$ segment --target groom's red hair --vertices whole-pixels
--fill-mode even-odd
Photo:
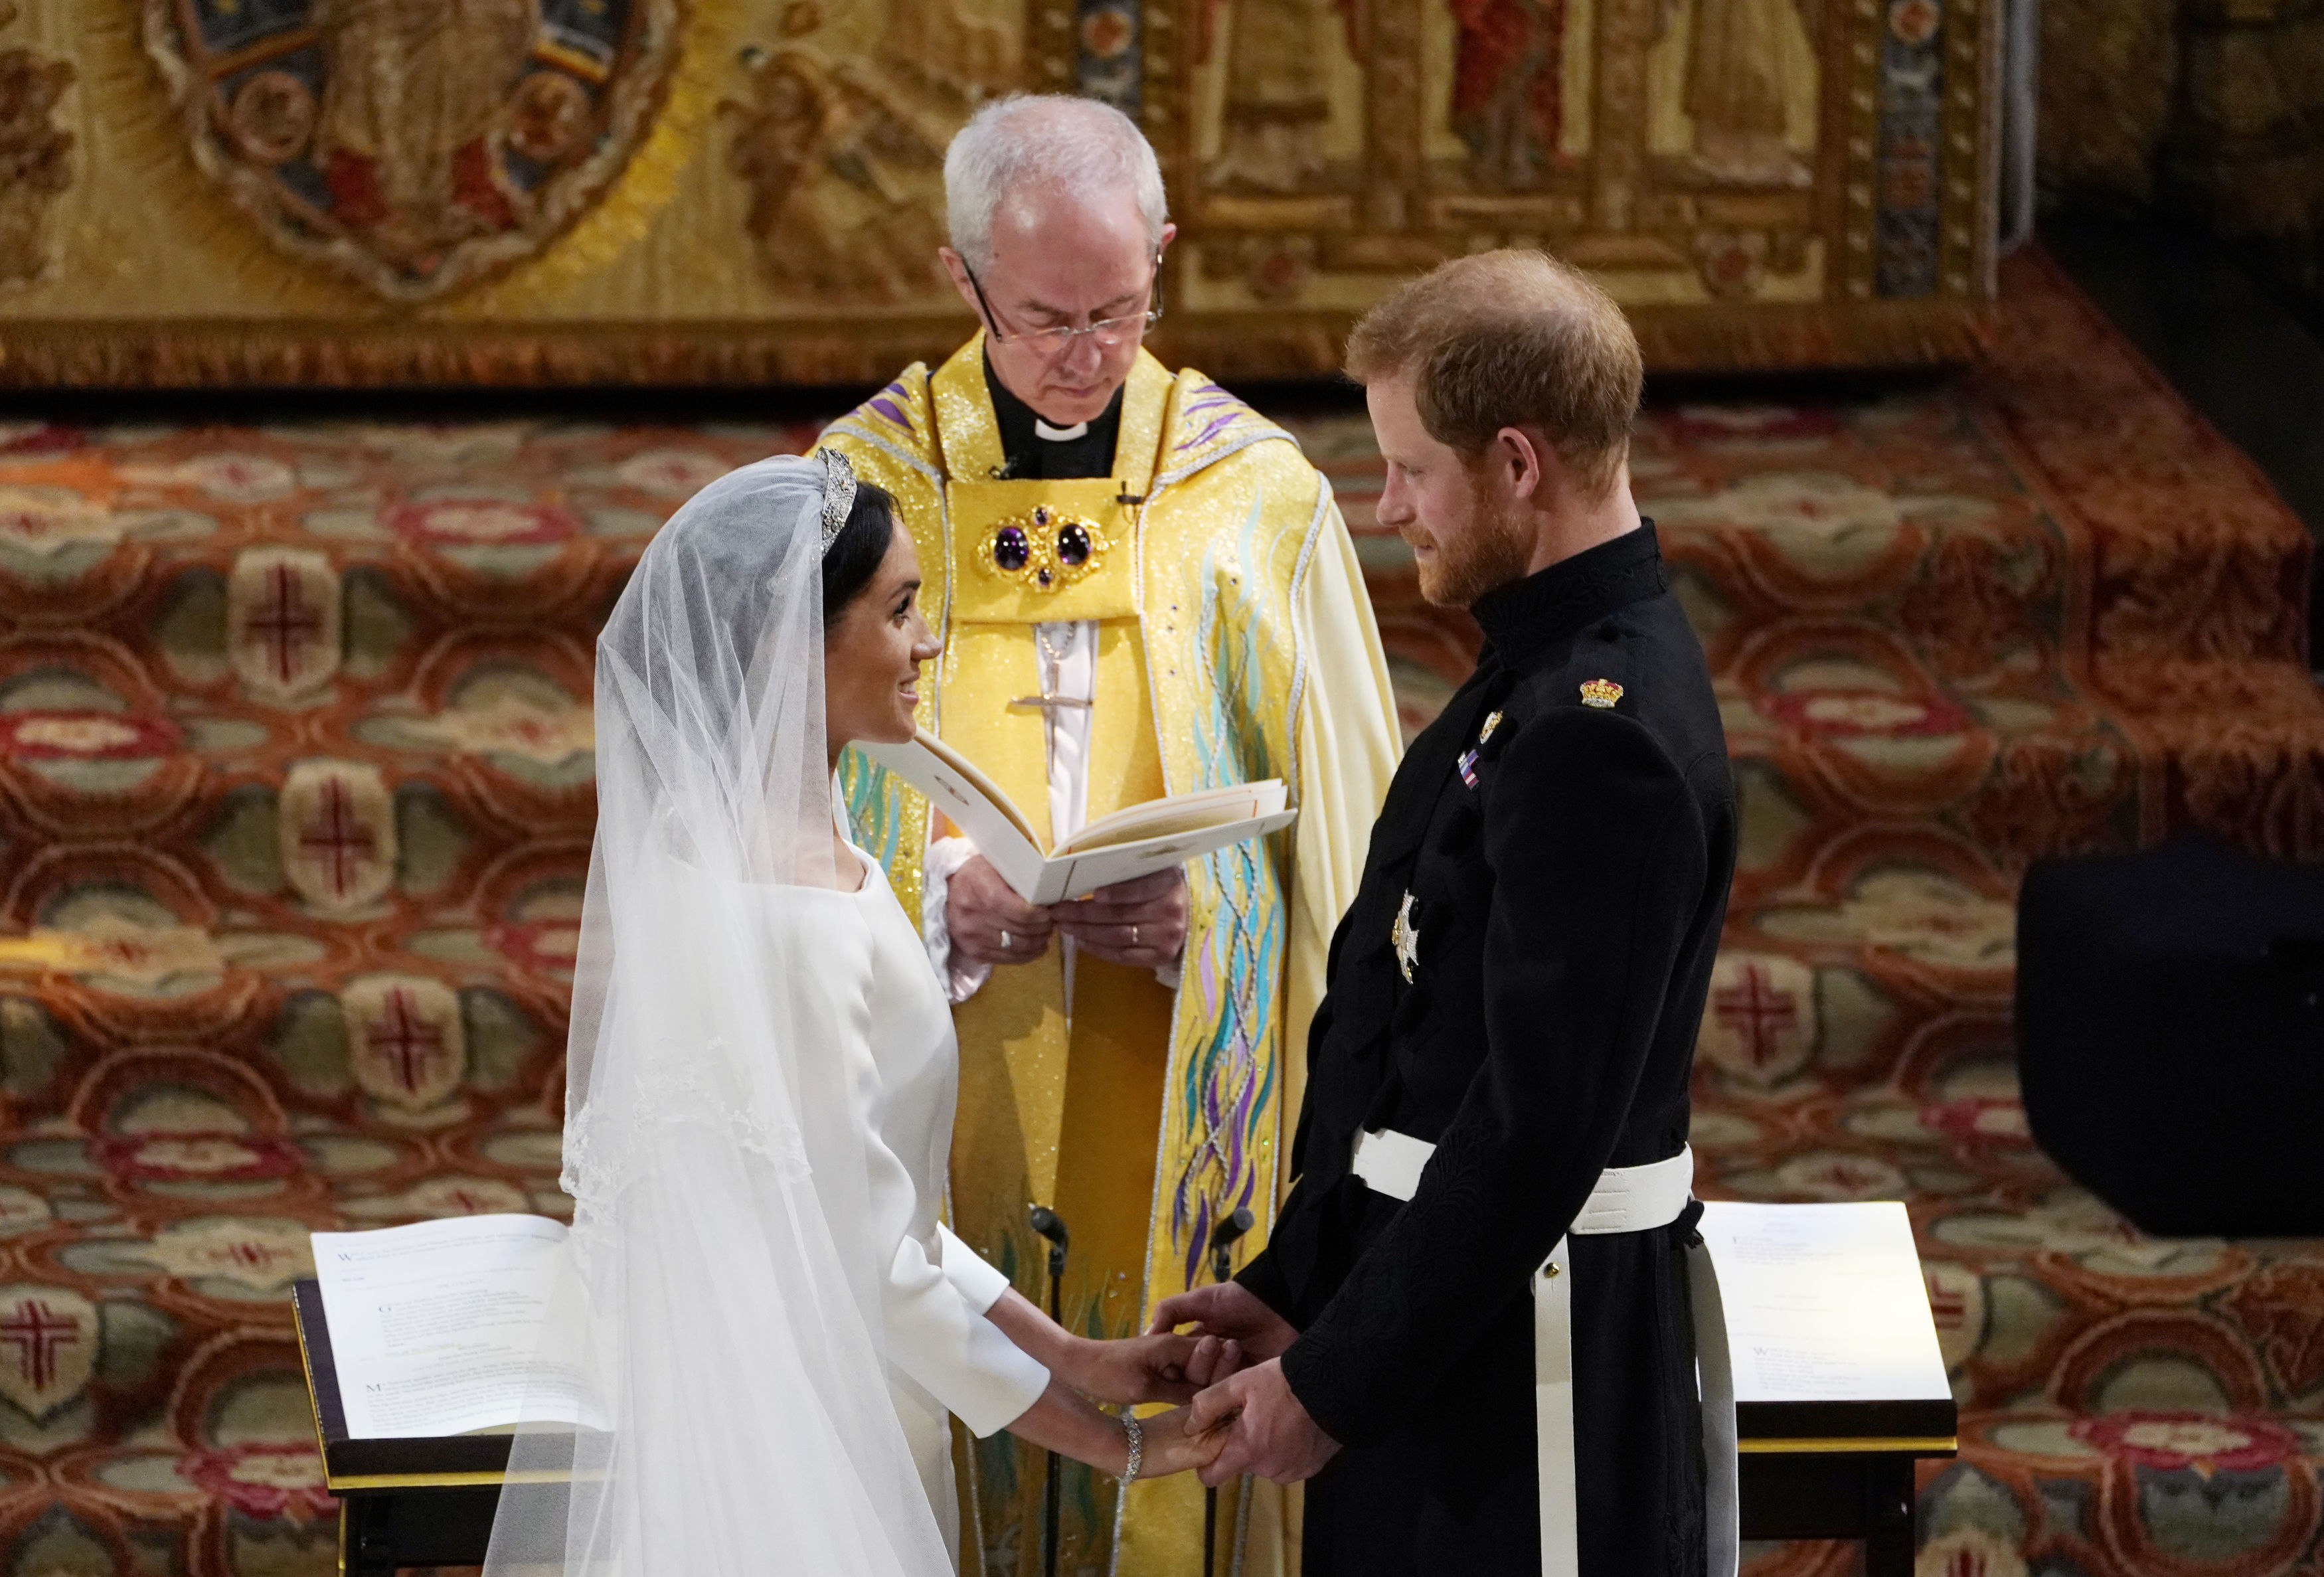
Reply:
[[[1537,250],[1502,250],[1456,259],[1401,287],[1367,313],[1351,335],[1344,364],[1350,376],[1362,383],[1409,376],[1423,425],[1435,439],[1473,457],[1504,428],[1522,429],[1546,439],[1579,488],[1594,498],[1607,494],[1619,475],[1640,397],[1644,369],[1636,337],[1618,304],[1585,273]]]

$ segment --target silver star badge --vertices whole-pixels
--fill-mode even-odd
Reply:
[[[1419,933],[1412,919],[1412,912],[1416,900],[1415,896],[1407,890],[1392,927],[1391,937],[1404,980],[1408,983],[1414,980],[1419,945]]]

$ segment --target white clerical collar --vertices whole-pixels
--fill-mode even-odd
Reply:
[[[1088,433],[1089,422],[1085,420],[1069,428],[1062,429],[1053,427],[1037,415],[1034,426],[1035,436],[1040,439],[1052,442],[1065,442],[1081,438]]]

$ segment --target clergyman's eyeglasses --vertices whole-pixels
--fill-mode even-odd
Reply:
[[[1004,333],[976,275],[963,259],[962,265],[984,316],[989,340],[996,344],[1022,345],[1047,357],[1064,352],[1078,337],[1092,336],[1100,346],[1111,348],[1158,321],[1165,311],[1159,272],[1162,254],[1157,250],[1148,292],[1150,306],[1144,312],[1098,320],[1083,327],[1057,327]]]

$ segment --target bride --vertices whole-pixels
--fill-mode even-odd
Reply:
[[[955,1570],[959,1536],[949,1417],[982,1436],[1001,1428],[1126,1480],[1204,1464],[1219,1444],[1187,1434],[1183,1407],[1144,1420],[1092,1405],[1184,1399],[1234,1356],[1214,1340],[1161,1335],[1093,1342],[1059,1328],[940,1223],[958,1069],[949,1010],[922,944],[872,856],[846,841],[835,809],[833,767],[846,742],[911,737],[919,667],[939,650],[916,604],[920,572],[890,500],[829,453],[756,463],[713,484],[681,509],[644,553],[597,646],[596,711],[599,817],[584,910],[569,1047],[565,1185],[576,1204],[567,1276],[533,1389],[577,1393],[582,1423],[531,1422],[518,1431],[484,1572],[685,1577],[764,1572],[926,1577]]]

